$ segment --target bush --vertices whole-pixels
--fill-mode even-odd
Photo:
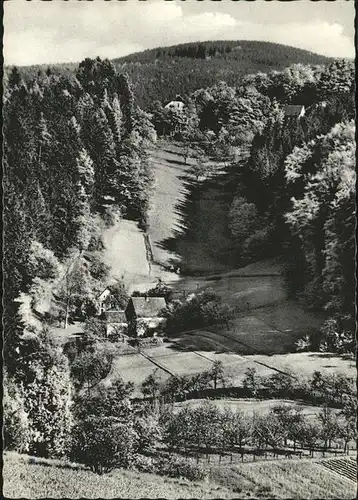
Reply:
[[[32,383],[25,386],[24,391],[24,407],[28,417],[30,432],[30,438],[29,453],[39,456],[46,457],[61,457],[67,455],[70,444],[71,429],[73,424],[73,418],[71,409],[72,399],[72,388],[67,367],[59,365],[48,366],[38,363],[34,371],[35,377]]]
[[[28,452],[30,435],[28,417],[24,409],[24,400],[19,390],[11,383],[4,383],[3,406],[3,430],[4,448],[7,450],[15,450],[21,453]]]
[[[134,454],[133,457],[132,467],[140,472],[149,473],[155,473],[156,469],[155,464],[152,458],[144,455],[138,454]]]
[[[163,315],[166,319],[166,331],[171,334],[179,332],[183,330],[203,327],[209,325],[222,324],[226,324],[233,318],[233,312],[232,308],[222,302],[221,297],[210,290],[205,291],[190,295],[182,302],[178,300],[171,302],[167,309],[163,311]]]
[[[177,457],[170,457],[169,459],[165,458],[160,458],[156,463],[156,468],[155,472],[160,475],[169,476],[167,477],[185,478],[192,481],[199,480],[204,480],[207,476],[207,472],[201,467],[195,464],[189,462],[184,459]]]
[[[162,437],[162,433],[161,428],[159,422],[159,417],[153,413],[149,414],[148,413],[140,418],[136,418],[134,422],[134,426],[136,433],[136,449],[140,452],[147,451],[154,447],[157,442],[161,441]]]
[[[138,347],[146,348],[155,347],[161,346],[163,343],[163,339],[160,337],[148,337],[150,338],[138,339],[137,343]]]
[[[73,443],[71,453],[71,459],[87,465],[93,471],[99,474],[109,472],[115,468],[120,467],[127,468],[132,464],[133,458],[135,434],[131,425],[121,423],[117,417],[89,417],[78,422],[73,432]]]

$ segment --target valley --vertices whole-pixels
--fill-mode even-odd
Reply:
[[[223,362],[228,383],[233,386],[241,386],[247,368],[256,368],[259,375],[266,376],[278,370],[290,370],[294,373],[310,376],[314,370],[330,373],[340,372],[353,377],[355,368],[354,361],[333,355],[329,357],[317,352],[307,353],[296,353],[294,344],[297,340],[322,324],[324,317],[302,309],[298,302],[288,299],[282,277],[282,262],[277,259],[270,259],[254,263],[240,269],[227,269],[214,275],[212,269],[220,269],[220,263],[209,261],[206,270],[206,275],[196,275],[203,272],[202,259],[198,268],[190,267],[195,275],[179,274],[170,268],[186,268],[186,257],[196,251],[203,256],[206,250],[206,242],[201,246],[199,240],[187,241],[182,256],[163,247],[162,243],[176,235],[179,240],[185,229],[178,206],[182,205],[187,193],[185,186],[185,173],[191,167],[190,159],[185,166],[180,145],[164,141],[158,143],[151,156],[155,177],[148,219],[148,236],[151,243],[152,259],[148,259],[143,232],[139,230],[135,222],[123,220],[104,232],[107,262],[111,265],[111,276],[123,279],[131,293],[135,290],[144,291],[156,284],[159,279],[173,289],[174,297],[183,298],[191,294],[211,289],[235,309],[236,313],[229,329],[215,326],[184,332],[177,336],[169,338],[163,346],[141,349],[147,357],[134,353],[116,358],[109,380],[114,380],[117,373],[126,381],[135,381],[135,396],[140,396],[140,385],[155,370],[161,380],[165,381],[171,374],[176,376],[204,372],[210,368],[214,360]]]
[[[354,257],[355,253],[355,186],[354,63],[275,43],[238,40],[187,43],[145,51],[113,60],[86,57],[78,64],[7,68],[4,84],[4,351],[4,471],[8,497],[123,498],[292,498],[351,498],[354,485],[357,432]]]

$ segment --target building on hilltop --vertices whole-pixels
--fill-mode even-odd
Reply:
[[[173,111],[182,112],[184,109],[185,105],[183,99],[180,97],[182,96],[177,95],[175,99],[166,104],[164,108]]]
[[[166,308],[166,302],[164,297],[150,297],[131,297],[126,308],[125,313],[127,321],[133,334],[137,336],[155,336],[158,331],[165,325],[166,319],[161,315],[161,311]]]
[[[284,110],[285,114],[286,117],[291,118],[295,118],[299,119],[303,117],[305,114],[305,106],[301,105],[286,105]]]

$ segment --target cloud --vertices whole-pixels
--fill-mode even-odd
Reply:
[[[147,48],[199,40],[232,39],[240,39],[270,41],[298,47],[334,57],[354,57],[354,47],[353,40],[344,34],[343,28],[338,22],[330,23],[322,19],[309,20],[308,22],[283,22],[278,18],[272,17],[272,23],[251,21],[248,15],[243,19],[239,19],[240,7],[231,13],[219,12],[220,6],[213,4],[212,11],[190,13],[183,8],[183,4],[174,2],[129,0],[123,3],[115,1],[107,2],[99,1],[85,2],[73,1],[67,2],[59,0],[50,2],[37,1],[27,2],[13,0],[5,3],[4,16],[4,55],[5,63],[18,65],[78,61],[84,58],[97,56],[114,58]]]
[[[354,57],[355,50],[353,40],[343,34],[343,26],[337,23],[328,23],[324,21],[313,21],[309,23],[290,23],[284,26],[270,26],[263,35],[265,40],[271,40],[275,36],[277,42],[298,47],[325,55],[335,57]]]

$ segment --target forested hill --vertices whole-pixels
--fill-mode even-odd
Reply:
[[[114,60],[114,64],[129,75],[133,84],[133,89],[140,105],[146,108],[154,100],[167,101],[171,99],[177,94],[184,95],[192,92],[199,88],[205,88],[221,80],[225,81],[230,85],[235,85],[242,76],[252,73],[279,70],[296,63],[319,65],[328,63],[328,58],[299,49],[283,45],[266,42],[235,40],[237,41],[217,41],[189,43],[154,49],[145,51]]]
[[[187,43],[168,47],[161,47],[129,55],[112,61],[118,73],[127,73],[133,85],[133,91],[139,105],[146,110],[154,101],[158,100],[164,103],[177,95],[187,95],[200,88],[210,87],[221,80],[225,81],[230,85],[236,85],[242,76],[253,73],[279,70],[297,63],[315,65],[327,64],[330,60],[326,57],[293,47],[267,42],[235,40],[237,41],[218,41]],[[52,72],[68,76],[75,73],[78,64],[58,64],[50,68]],[[46,70],[48,66],[29,66],[21,70],[22,75],[25,80],[33,77],[40,71]]]

